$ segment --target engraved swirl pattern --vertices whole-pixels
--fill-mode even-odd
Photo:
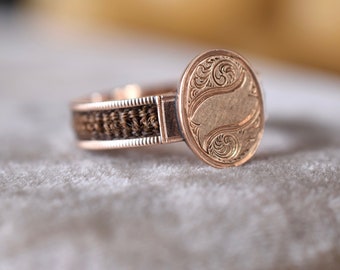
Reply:
[[[215,106],[223,111],[223,106],[219,107],[214,103],[209,103],[212,107],[202,109],[207,100],[214,97],[221,100],[225,97],[227,104],[233,104],[229,102],[237,102],[237,106],[243,106],[243,99],[247,100],[253,98],[253,102],[258,102],[258,93],[254,83],[254,79],[245,65],[236,59],[226,55],[218,55],[214,56],[210,56],[198,63],[192,72],[189,81],[187,97],[188,110],[190,117],[190,121],[189,128],[198,146],[202,150],[212,159],[219,163],[231,165],[239,162],[246,157],[249,153],[253,152],[257,139],[262,127],[262,115],[258,107],[249,109],[244,117],[234,123],[226,124],[224,120],[228,122],[229,116],[218,111],[213,114],[209,112],[215,110]],[[240,113],[238,109],[229,107],[230,111],[236,113]]]
[[[190,82],[190,94],[188,102],[191,103],[191,100],[195,98],[198,94],[210,88],[220,87],[224,87],[233,88],[236,83],[240,81],[242,73],[242,66],[238,62],[231,58],[226,56],[213,56],[215,57],[210,57],[200,63],[193,72],[193,76]]]
[[[208,154],[212,156],[218,160],[222,162],[227,163],[238,155],[240,148],[238,138],[231,134],[227,134],[222,132],[222,133],[217,134],[211,141],[208,146],[207,150]]]

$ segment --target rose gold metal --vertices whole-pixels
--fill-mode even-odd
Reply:
[[[224,50],[213,50],[202,54],[193,60],[186,69],[181,80],[177,98],[178,116],[183,135],[188,145],[196,155],[210,165],[219,168],[241,165],[253,156],[261,140],[264,128],[263,105],[261,90],[254,73],[245,59],[233,52]]]
[[[257,80],[254,73],[247,62],[238,54],[224,50],[214,50],[202,54],[193,60],[186,69],[180,82],[178,91],[173,87],[146,91],[137,85],[128,85],[122,88],[116,88],[109,94],[94,93],[90,98],[76,101],[71,106],[72,112],[82,112],[101,111],[125,108],[134,108],[139,106],[156,104],[159,124],[159,136],[148,136],[137,138],[106,140],[79,140],[78,144],[81,148],[93,150],[133,147],[178,142],[184,140],[196,155],[213,167],[220,168],[241,165],[253,156],[258,146],[262,136],[264,127],[264,118],[262,94]]]

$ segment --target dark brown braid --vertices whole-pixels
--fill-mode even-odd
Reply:
[[[100,111],[78,112],[79,111],[73,112],[73,125],[79,140],[104,140],[125,139],[155,136],[160,136],[157,108],[157,104],[150,104],[152,105],[147,105],[130,108],[113,109]]]

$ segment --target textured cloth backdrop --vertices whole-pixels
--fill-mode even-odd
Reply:
[[[340,78],[324,74],[257,60],[252,62],[259,72],[266,92],[268,120],[264,138],[258,153],[250,162],[241,167],[219,170],[207,166],[197,159],[183,143],[170,145],[97,153],[88,152],[77,149],[71,128],[68,103],[72,98],[97,90],[133,82],[156,83],[178,79],[190,59],[203,50],[200,48],[116,32],[107,37],[104,33],[90,34],[86,32],[76,34],[56,26],[25,18],[2,18],[0,25],[0,269],[234,269],[340,269]]]

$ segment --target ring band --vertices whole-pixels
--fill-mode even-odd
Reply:
[[[175,108],[176,88],[171,89],[159,89],[156,96],[153,91],[142,90],[139,85],[127,85],[127,86],[115,89],[109,94],[94,94],[91,99],[76,102],[72,105],[73,113],[73,122],[76,133],[79,140],[79,146],[86,149],[91,149],[95,150],[117,148],[133,147],[156,144],[182,141],[183,140],[178,127]]]
[[[196,155],[213,167],[220,168],[241,165],[253,156],[261,140],[264,128],[264,114],[262,93],[254,72],[244,58],[233,52],[224,50],[213,50],[204,53],[195,58],[189,65],[183,75],[178,87],[162,87],[155,89],[142,89],[137,85],[128,85],[124,87],[114,89],[111,93],[105,94],[94,93],[91,97],[74,101],[71,106],[73,119],[73,126],[78,140],[78,144],[81,148],[93,150],[100,150],[131,147],[178,142],[184,140]]]

